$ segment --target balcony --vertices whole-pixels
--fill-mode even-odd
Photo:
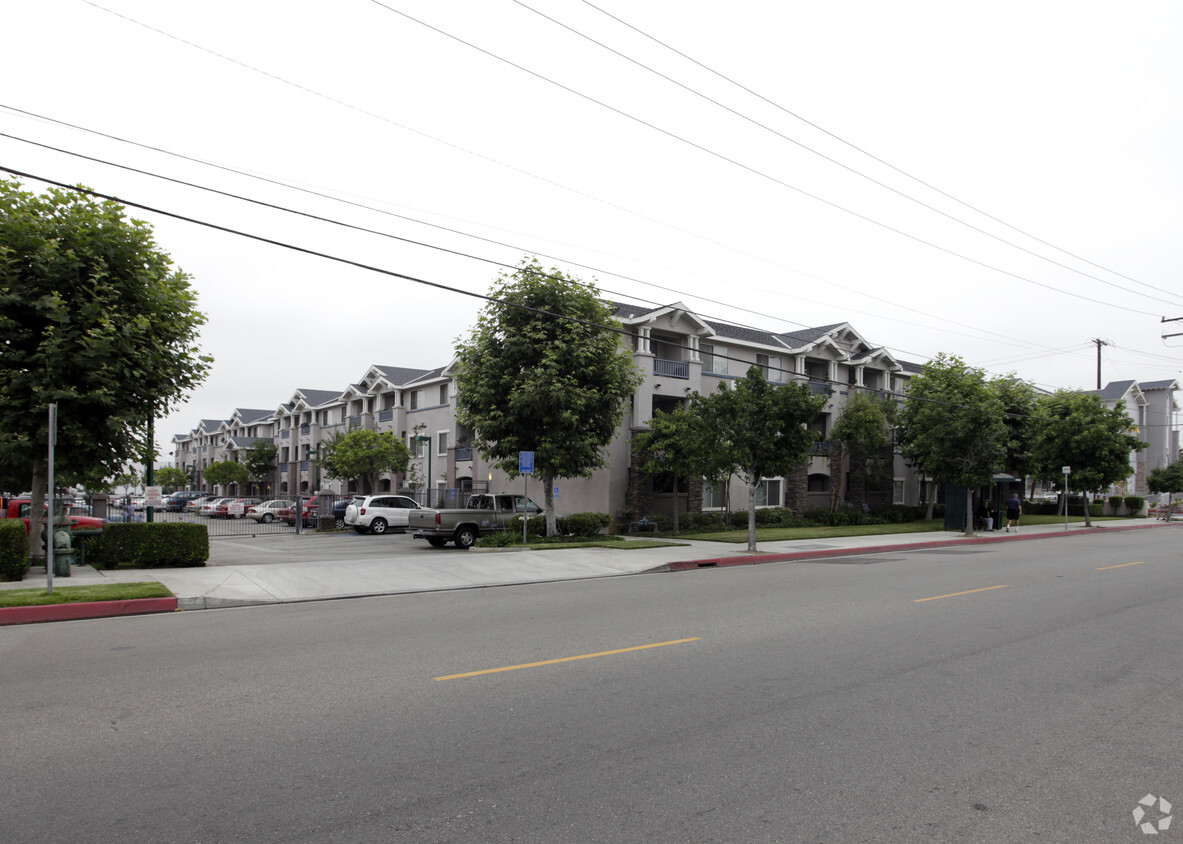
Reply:
[[[470,447],[455,448],[455,458],[456,462],[460,462],[471,461],[473,458],[473,453],[474,449]]]
[[[816,395],[824,394],[825,395],[832,395],[833,390],[830,384],[810,380],[809,385],[812,393]]]
[[[682,379],[689,379],[689,363],[682,361],[677,361],[655,358],[653,362],[654,366],[654,374],[657,376]]]
[[[391,422],[394,418],[394,410],[380,410],[378,413],[378,422]]]
[[[831,453],[831,445],[830,441],[820,440],[818,441],[814,441],[811,445],[811,455],[821,457],[829,457]]]

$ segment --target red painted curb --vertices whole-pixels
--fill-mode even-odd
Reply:
[[[176,611],[178,604],[178,598],[152,598],[96,602],[83,602],[37,606],[0,608],[0,625],[5,625],[129,615]]]
[[[1168,526],[1148,524],[1108,527],[1078,528],[1056,533],[1019,534],[1007,534],[994,537],[978,536],[967,538],[940,540],[902,545],[881,545],[849,548],[763,554],[752,554],[668,563],[668,571],[685,571],[708,567],[720,567],[815,559],[931,549],[935,548],[1053,538],[1093,533],[1101,530],[1113,532]]]

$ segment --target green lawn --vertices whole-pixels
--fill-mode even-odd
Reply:
[[[0,590],[0,608],[27,606],[51,605],[84,602],[127,600],[146,598],[173,597],[173,593],[161,583],[154,581],[150,582],[103,584],[84,586],[74,586],[56,587],[51,595],[46,589],[22,589]]]
[[[855,536],[907,534],[944,531],[943,519],[900,524],[844,526],[840,527],[780,528],[775,527],[757,528],[756,533],[757,542],[808,540]],[[680,534],[675,538],[726,543],[747,543],[747,530],[746,525],[739,529],[725,532],[691,533]],[[1044,524],[1063,524],[1063,516],[1024,516],[1020,523],[1025,525]],[[1070,523],[1083,523],[1083,516],[1073,516],[1068,518]],[[1109,520],[1116,517],[1095,517],[1091,518],[1094,523]],[[1001,524],[1005,527],[1005,519]]]

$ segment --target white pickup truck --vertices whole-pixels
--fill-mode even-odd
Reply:
[[[523,514],[527,517],[543,514],[543,510],[526,496],[509,494],[475,494],[469,497],[467,508],[459,509],[422,509],[408,511],[409,529],[413,531],[414,538],[426,539],[431,546],[439,548],[451,540],[459,548],[466,549],[471,547],[480,536],[508,528],[511,521],[516,515]]]

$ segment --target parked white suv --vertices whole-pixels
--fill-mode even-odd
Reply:
[[[410,510],[420,509],[420,505],[409,497],[389,494],[355,497],[346,508],[344,518],[345,525],[353,527],[359,534],[371,533],[376,534],[383,534],[390,530],[405,531],[408,526],[408,515]]]

